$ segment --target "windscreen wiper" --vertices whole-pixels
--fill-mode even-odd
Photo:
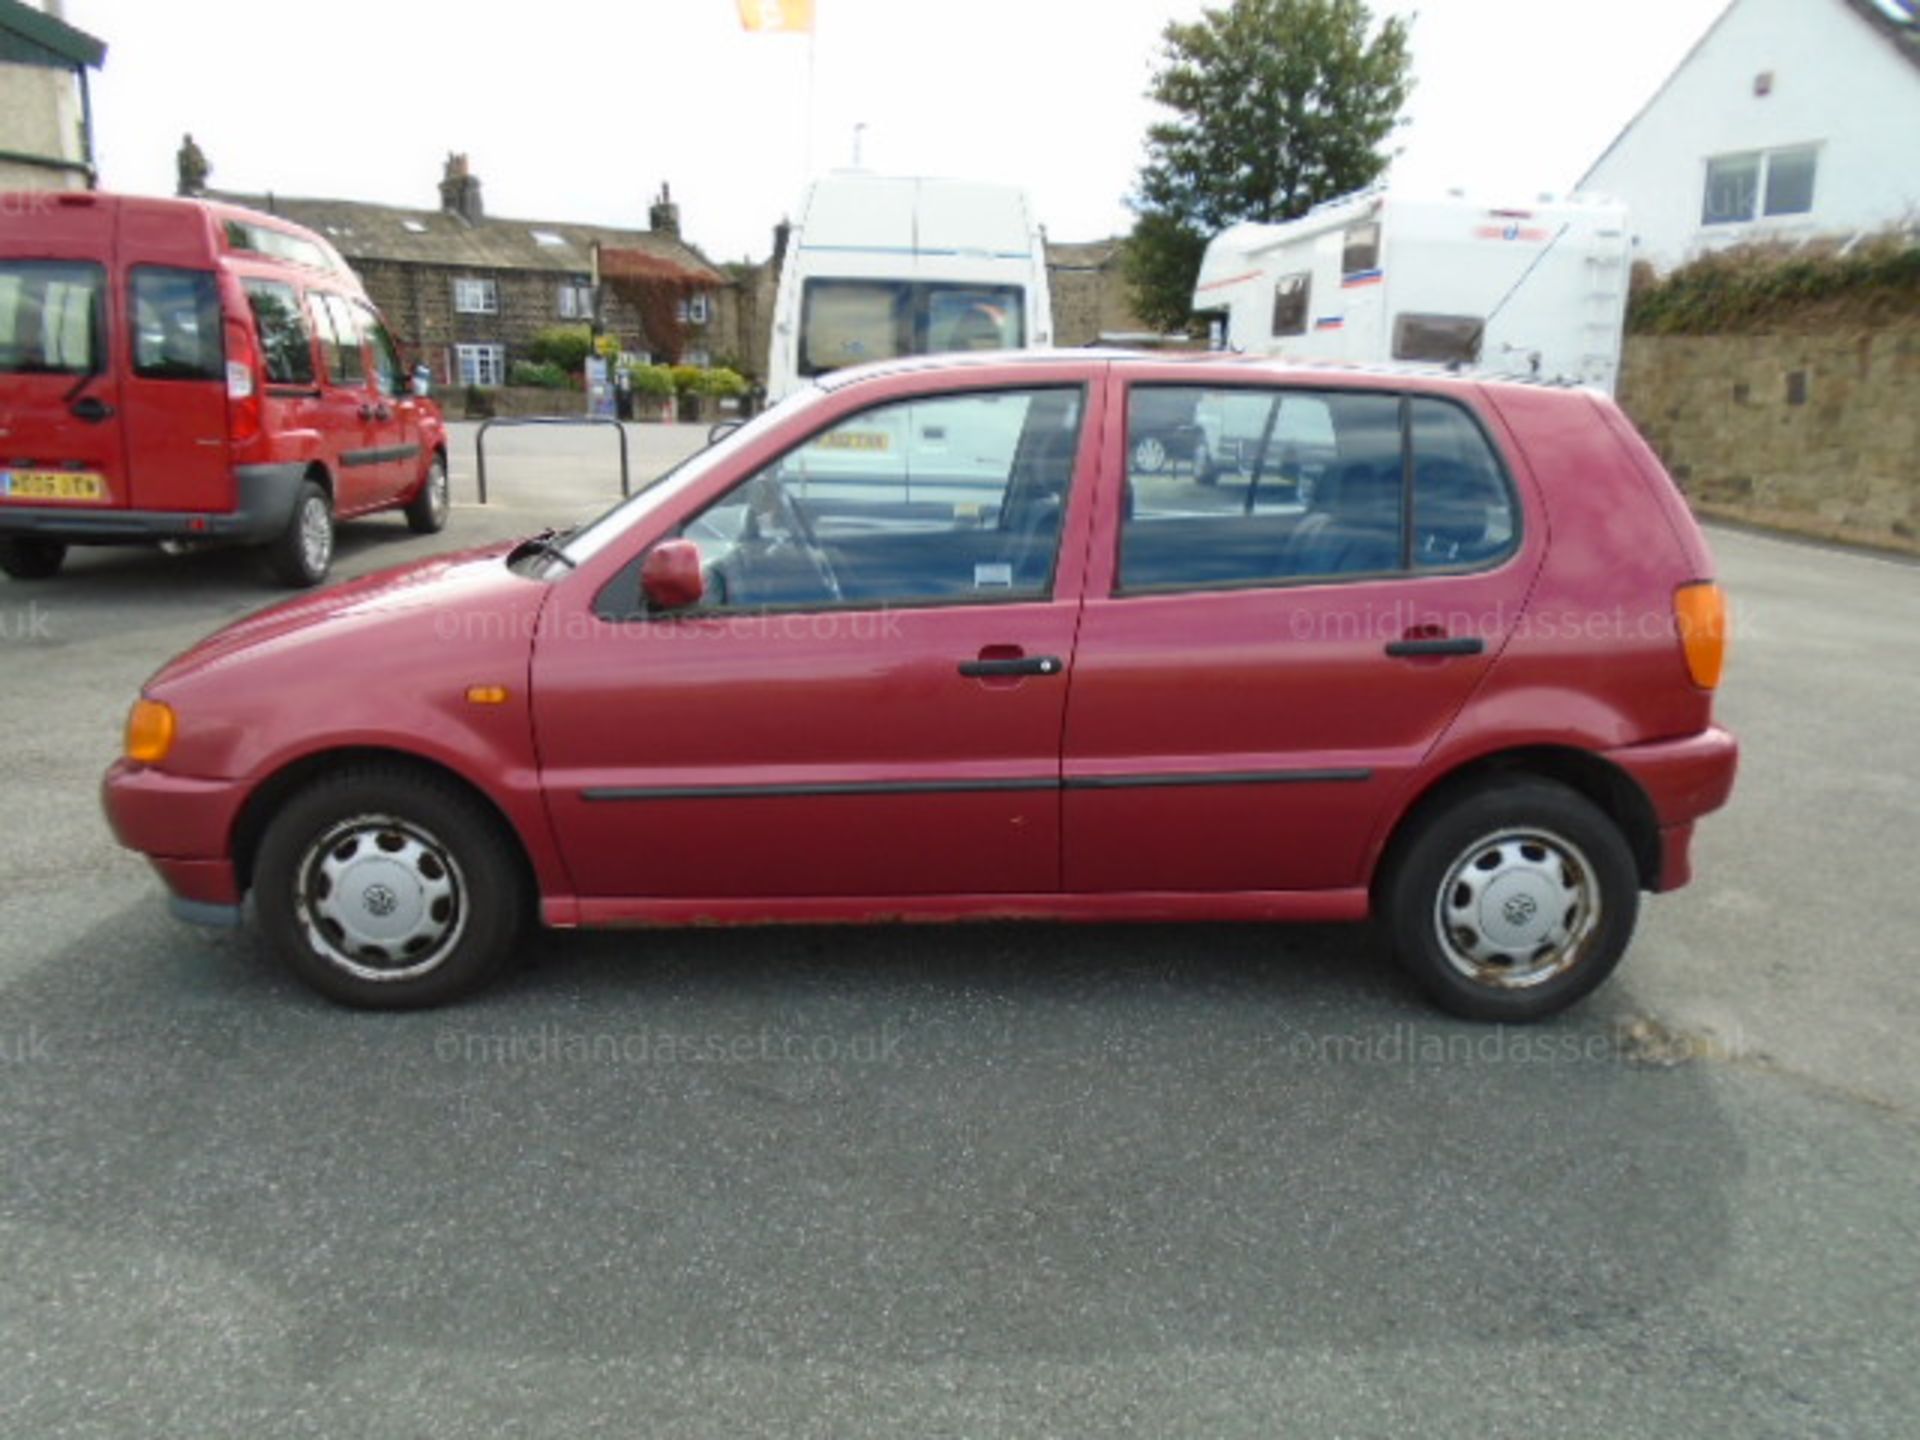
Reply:
[[[570,569],[577,569],[577,562],[561,548],[573,532],[574,527],[564,531],[549,528],[521,541],[509,555],[509,563],[514,562],[528,555],[537,554],[560,561]]]

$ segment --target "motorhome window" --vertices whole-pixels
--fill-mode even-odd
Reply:
[[[224,226],[229,249],[281,259],[321,269],[332,268],[327,254],[318,244],[276,228],[230,219]]]
[[[1021,287],[856,279],[813,279],[804,284],[799,373],[809,376],[856,364],[903,355],[1017,348],[1025,344],[1024,291]]]
[[[1352,275],[1377,270],[1380,264],[1380,245],[1381,227],[1376,221],[1347,227],[1344,236],[1342,266],[1343,275]]]
[[[103,350],[103,310],[104,272],[99,265],[60,261],[0,261],[0,372],[90,374],[98,369]]]
[[[1476,364],[1480,356],[1485,322],[1482,317],[1403,313],[1395,316],[1392,354],[1394,359],[1465,365]]]
[[[1308,319],[1310,291],[1310,274],[1305,271],[1281,277],[1275,284],[1272,320],[1272,334],[1277,337],[1306,334]]]
[[[762,607],[875,608],[893,604],[986,603],[1042,597],[1048,592],[1072,479],[1084,404],[1078,387],[928,395],[868,409],[811,438],[735,487],[683,527],[682,534],[697,543],[709,578],[708,607],[719,611]]]
[[[250,303],[269,384],[311,385],[315,378],[311,331],[292,285],[251,277],[243,282]]]
[[[134,374],[140,378],[166,380],[219,380],[224,378],[224,341],[221,305],[216,277],[209,272],[138,265],[132,270],[130,284]]]
[[[1403,565],[1402,526],[1403,449],[1398,396],[1352,392],[1138,385],[1130,391],[1127,409],[1129,469],[1121,535],[1120,582],[1122,590],[1206,589],[1289,583],[1398,571]],[[1178,451],[1175,464],[1161,464],[1160,457]]]

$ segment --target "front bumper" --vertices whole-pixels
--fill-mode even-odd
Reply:
[[[290,521],[305,467],[297,463],[239,466],[234,471],[237,503],[232,511],[145,511],[65,505],[56,506],[0,505],[0,536],[28,536],[74,544],[122,544],[167,540],[265,543],[283,533]]]
[[[236,924],[241,894],[230,851],[233,831],[245,795],[235,782],[176,776],[122,759],[112,764],[102,784],[102,801],[110,827],[121,846],[144,853],[175,899],[174,913],[201,923]]]

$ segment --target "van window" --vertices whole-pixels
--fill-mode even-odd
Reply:
[[[61,261],[0,261],[0,372],[88,374],[100,368],[104,330],[103,315],[104,271],[99,265]]]
[[[136,265],[130,277],[134,374],[140,378],[168,380],[215,380],[224,379],[224,340],[218,282],[211,272]]]
[[[320,269],[332,269],[327,252],[314,242],[276,228],[238,220],[228,220],[224,226],[229,249],[290,261]]]
[[[1481,317],[1402,313],[1395,317],[1392,354],[1394,359],[1452,364],[1473,364],[1479,360],[1485,323]]]
[[[364,376],[359,331],[351,308],[342,297],[318,292],[309,292],[310,309],[320,339],[329,377],[336,384],[349,385],[362,383]]]
[[[269,384],[311,385],[315,378],[311,333],[294,287],[281,282],[251,278],[242,281],[250,303]]]
[[[816,375],[846,366],[904,355],[1021,347],[1025,344],[1023,287],[862,279],[811,279],[804,286],[799,368],[803,375]]]
[[[1273,304],[1272,333],[1275,337],[1302,335],[1307,331],[1311,276],[1306,271],[1281,277],[1276,283]]]
[[[396,348],[389,333],[377,313],[371,307],[356,301],[353,305],[363,334],[366,338],[373,363],[376,385],[381,395],[390,397],[396,394],[399,389],[401,368]]]

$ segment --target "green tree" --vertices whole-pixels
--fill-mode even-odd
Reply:
[[[1150,324],[1171,332],[1188,324],[1193,286],[1208,239],[1240,221],[1273,222],[1296,218],[1317,203],[1376,181],[1389,161],[1381,147],[1396,125],[1411,86],[1407,22],[1394,16],[1375,28],[1366,0],[1233,0],[1190,23],[1170,22],[1163,33],[1163,54],[1148,96],[1174,113],[1148,127],[1145,160],[1131,204],[1138,219],[1127,249],[1127,273],[1138,312]]]

